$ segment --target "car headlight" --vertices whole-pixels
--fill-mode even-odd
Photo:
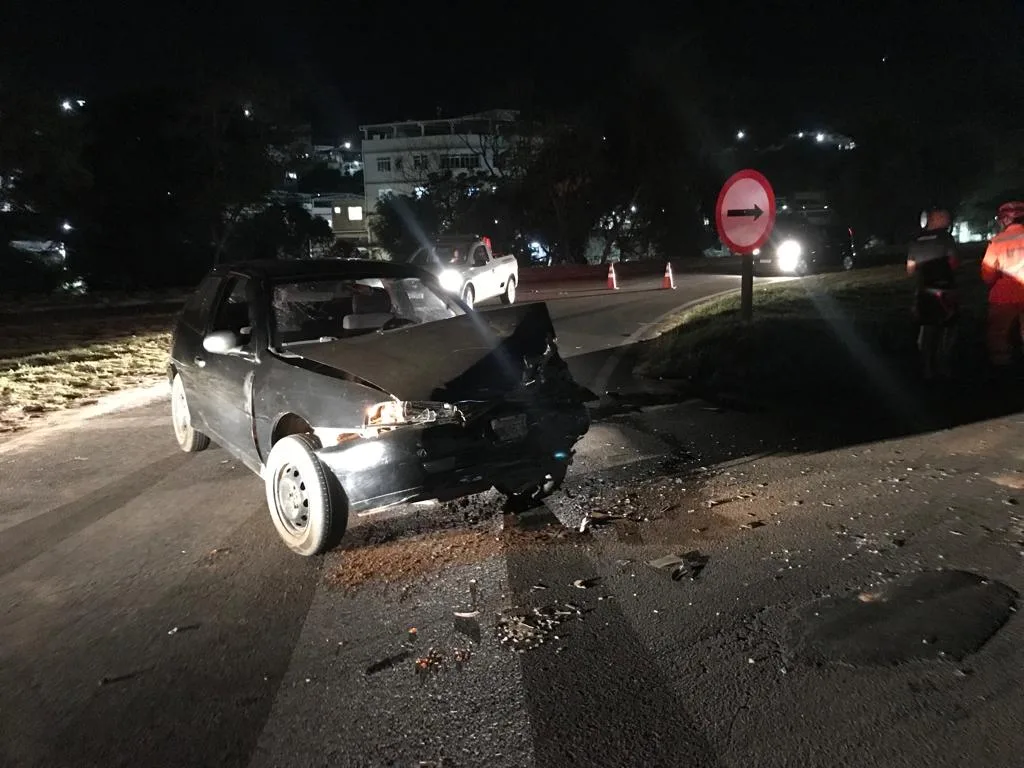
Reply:
[[[461,290],[463,283],[463,277],[459,271],[452,269],[444,269],[439,276],[439,282],[443,289],[450,292],[456,293]]]
[[[797,241],[792,239],[788,239],[779,244],[776,250],[776,258],[779,269],[786,272],[792,272],[796,270],[799,264],[803,250],[801,244]]]
[[[405,425],[460,422],[463,418],[461,411],[452,404],[437,402],[411,402],[392,400],[371,405],[366,411],[363,428],[385,428]]]

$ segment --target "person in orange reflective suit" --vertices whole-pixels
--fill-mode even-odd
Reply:
[[[987,249],[981,265],[981,275],[984,282],[989,286],[987,340],[988,353],[992,364],[999,367],[1008,366],[1012,360],[1013,343],[1011,335],[1016,325],[1016,331],[1024,339],[1024,262],[1024,202],[1006,202],[998,209],[997,220],[1002,231],[992,239]]]

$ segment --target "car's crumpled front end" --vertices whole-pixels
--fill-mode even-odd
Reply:
[[[335,474],[345,492],[350,512],[359,513],[409,501],[457,498],[496,487],[510,496],[559,483],[572,459],[574,446],[589,429],[590,419],[585,403],[597,397],[574,380],[565,361],[558,353],[551,321],[544,304],[533,304],[434,323],[429,335],[426,326],[355,339],[355,343],[319,351],[318,362],[340,368],[344,355],[350,373],[392,395],[366,408],[360,428],[318,429],[320,462]]]

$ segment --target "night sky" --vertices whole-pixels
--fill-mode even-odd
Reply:
[[[84,97],[173,79],[202,59],[208,68],[263,68],[309,89],[316,127],[344,134],[359,123],[500,107],[559,108],[606,91],[611,78],[655,79],[671,98],[686,100],[719,119],[750,131],[842,123],[872,110],[914,110],[913,103],[945,104],[1019,120],[1024,81],[1024,0],[964,0],[960,2],[728,2],[700,3],[602,2],[441,3],[361,2],[135,3],[127,14],[120,3],[16,0],[6,6],[0,38],[4,67],[22,77]],[[767,6],[786,6],[786,13],[772,12]]]

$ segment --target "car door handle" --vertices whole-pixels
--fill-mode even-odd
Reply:
[[[206,366],[206,361],[202,357],[198,355],[194,357],[194,362],[198,367],[202,368]]]

